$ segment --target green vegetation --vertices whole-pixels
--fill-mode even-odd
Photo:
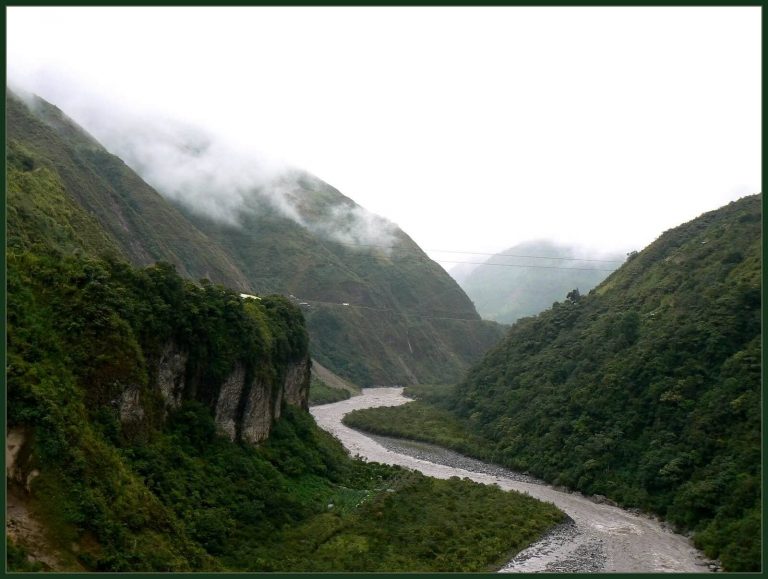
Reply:
[[[574,295],[538,316],[517,322],[506,339],[456,387],[412,386],[405,391],[417,401],[398,407],[363,410],[348,415],[344,422],[362,430],[436,443],[592,494],[603,494],[625,505],[659,513],[682,530],[693,530],[696,545],[734,572],[760,569],[761,527],[760,422],[760,246],[761,198],[754,195],[667,232],[587,296]]]
[[[43,565],[38,562],[30,562],[28,559],[28,551],[23,547],[18,545],[8,536],[6,536],[7,570],[21,572],[36,572],[45,570]]]
[[[208,278],[232,288],[247,288],[247,282],[225,253],[200,232],[174,208],[118,158],[108,152],[86,132],[54,106],[40,98],[31,96],[23,102],[11,92],[6,91],[7,158],[16,171],[13,176],[9,170],[8,214],[9,218],[9,244],[14,238],[55,240],[54,246],[68,251],[64,244],[72,245],[68,228],[57,232],[51,230],[62,225],[71,225],[77,245],[90,255],[102,257],[106,249],[118,251],[121,257],[140,267],[159,261],[171,262],[182,275],[191,279]]]
[[[760,569],[761,419],[760,415],[761,195],[742,199],[665,233],[587,296],[574,295],[536,317],[520,320],[500,345],[489,353],[457,388],[451,407],[473,432],[492,441],[491,452],[497,462],[591,494],[603,494],[623,504],[654,511],[681,528],[695,531],[695,542],[711,557],[719,557],[728,571]]]
[[[333,533],[333,537],[321,544],[309,542],[311,550],[306,562],[293,566],[292,570],[317,569],[323,571],[342,569],[361,572],[393,572],[489,571],[497,569],[513,555],[526,547],[550,527],[562,521],[564,515],[551,505],[544,505],[523,495],[503,492],[499,489],[455,478],[446,481],[428,478],[411,472],[389,483],[389,488],[362,505],[358,512],[350,517],[323,521],[324,534]]]
[[[413,385],[405,388],[404,394],[417,399],[401,406],[372,408],[354,411],[342,418],[345,425],[371,433],[433,443],[481,459],[490,459],[490,453],[488,449],[489,441],[468,430],[466,423],[448,409],[446,403],[454,387],[445,385]]]
[[[616,260],[616,262],[570,261],[563,258],[588,258],[593,257],[573,248],[542,240],[521,243],[489,258],[488,263],[530,267],[502,267],[478,266],[466,274],[452,272],[483,318],[510,324],[523,317],[535,315],[551,307],[552,303],[562,299],[568,291],[578,287],[581,293],[586,293],[608,277],[611,269],[616,269],[625,258],[620,254],[600,258]],[[524,256],[551,256],[553,259],[536,259]]]
[[[347,399],[351,397],[351,393],[345,389],[331,387],[317,377],[312,376],[310,383],[309,398],[309,406],[326,404]]]
[[[218,387],[238,360],[249,374],[280,375],[288,362],[307,354],[307,338],[298,309],[280,296],[243,301],[235,293],[209,283],[198,285],[182,280],[167,263],[136,271],[121,262],[28,253],[8,255],[8,424],[31,433],[22,474],[36,470],[29,507],[48,532],[52,544],[85,569],[97,571],[483,570],[500,563],[501,558],[533,541],[562,516],[556,509],[525,497],[464,481],[437,481],[393,467],[352,461],[332,437],[316,428],[310,416],[296,407],[286,405],[268,440],[258,447],[234,443],[218,436],[210,408]],[[190,352],[185,403],[163,419],[163,404],[153,382],[152,361],[169,338]],[[138,422],[124,422],[119,402],[122,391],[138,385],[145,417]],[[22,544],[8,549],[12,570],[32,570]]]
[[[439,481],[397,468],[351,461],[331,437],[315,428],[307,415],[291,408],[286,420],[281,420],[266,445],[260,448],[239,447],[209,436],[195,436],[195,447],[185,443],[191,432],[210,433],[212,429],[207,413],[188,411],[182,429],[135,454],[139,473],[151,482],[151,487],[185,524],[195,538],[226,570],[292,571],[362,571],[485,570],[502,563],[506,553],[524,548],[531,540],[561,520],[561,512],[523,496],[465,481]]]
[[[6,146],[7,169],[7,229],[9,233],[7,244],[9,250],[16,251],[52,247],[67,253],[88,253],[101,256],[115,256],[119,254],[110,237],[106,235],[97,222],[68,196],[57,174],[32,153],[14,141],[10,141]]]
[[[456,384],[439,384],[412,384],[404,387],[403,395],[412,399],[423,401],[435,406],[448,408],[447,400],[452,396],[455,391]]]
[[[41,240],[66,252],[79,248],[87,255],[102,256],[107,248],[140,268],[161,260],[173,264],[181,275],[194,280],[203,278],[253,294],[292,294],[313,304],[305,313],[313,345],[313,356],[334,372],[362,386],[436,380],[457,380],[466,368],[502,337],[498,325],[482,321],[458,285],[402,232],[395,229],[393,250],[350,246],[332,241],[322,233],[323,219],[359,209],[351,200],[320,180],[300,171],[287,177],[307,228],[277,213],[255,189],[243,207],[239,227],[215,222],[165,200],[119,159],[104,148],[54,106],[34,96],[27,99],[28,106],[7,92],[8,158],[15,171],[9,177],[9,214],[17,247],[29,247],[30,241]]]
[[[33,434],[26,471],[40,470],[32,485],[37,514],[62,546],[81,540],[84,546],[78,558],[87,568],[119,570],[144,568],[162,570],[208,567],[208,557],[125,459],[126,447],[153,439],[163,423],[163,401],[154,385],[155,375],[150,370],[163,345],[172,340],[190,353],[185,389],[207,404],[216,399],[217,389],[237,361],[245,365],[247,375],[281,376],[288,362],[307,355],[307,338],[299,310],[280,297],[267,297],[258,304],[245,304],[235,293],[210,283],[199,286],[184,281],[165,263],[138,272],[119,262],[69,257],[53,252],[49,254],[8,254],[8,427],[22,426]],[[141,401],[140,418],[121,425],[121,394],[132,388],[138,389]],[[98,538],[98,552],[85,549],[90,537]]]

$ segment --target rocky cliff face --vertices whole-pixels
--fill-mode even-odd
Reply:
[[[215,409],[215,422],[220,433],[226,436],[231,440],[235,440],[237,436],[239,418],[238,413],[245,384],[245,370],[242,364],[237,364],[235,368],[221,386]]]
[[[216,424],[220,431],[232,440],[238,438],[250,443],[257,443],[267,438],[274,422],[280,418],[281,409],[284,402],[308,410],[308,396],[310,376],[310,360],[306,357],[297,362],[289,364],[286,370],[284,379],[275,384],[260,378],[256,378],[245,384],[241,375],[236,369],[220,391],[217,403]],[[232,414],[232,409],[243,409],[240,415]]]
[[[178,408],[181,404],[185,380],[185,372],[188,359],[188,354],[180,349],[174,342],[168,342],[162,350],[158,366],[157,379],[157,386],[167,408],[172,409]]]
[[[310,360],[308,356],[286,365],[282,377],[270,380],[258,375],[249,379],[244,365],[238,361],[220,386],[212,410],[219,433],[232,441],[239,440],[254,444],[267,438],[275,421],[280,419],[282,404],[291,404],[307,411],[310,376]],[[193,388],[187,388],[188,379],[186,369],[189,354],[170,341],[163,347],[157,366],[154,390],[162,402],[164,418],[171,411],[180,407],[187,392],[204,392],[210,385],[198,384]],[[130,386],[123,391],[118,403],[121,422],[125,428],[134,427],[145,420],[148,413],[145,407],[149,402],[137,386]]]
[[[288,369],[284,383],[283,393],[285,402],[292,405],[298,406],[305,410],[308,410],[308,403],[311,363],[308,357],[298,363],[291,365]]]

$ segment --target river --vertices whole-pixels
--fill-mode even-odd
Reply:
[[[535,479],[492,465],[486,464],[431,445],[370,436],[341,424],[344,415],[354,410],[382,406],[395,406],[411,401],[402,394],[402,388],[367,388],[362,394],[340,402],[309,408],[319,426],[336,436],[350,453],[365,460],[403,466],[436,478],[465,477],[484,484],[495,484],[504,489],[525,493],[540,500],[553,503],[570,517],[570,521],[557,527],[541,540],[519,554],[502,568],[500,572],[709,572],[711,562],[695,549],[688,538],[672,532],[656,519],[630,512],[589,498],[577,493],[564,492]]]

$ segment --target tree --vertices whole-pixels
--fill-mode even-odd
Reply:
[[[581,296],[579,290],[576,288],[571,291],[567,294],[566,299],[572,303],[573,303],[577,302],[580,298]]]

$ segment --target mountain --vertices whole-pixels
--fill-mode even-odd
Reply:
[[[457,379],[468,363],[476,359],[501,336],[496,326],[482,321],[469,300],[456,283],[403,232],[393,227],[388,246],[364,247],[324,237],[291,219],[258,206],[242,209],[239,226],[213,221],[188,211],[187,216],[205,234],[219,243],[242,267],[255,292],[276,292],[292,295],[302,302],[317,359],[340,375],[364,386],[375,384],[399,384],[432,381],[451,381]],[[332,187],[307,174],[294,174],[291,179],[291,194],[298,200],[304,219],[309,222],[323,221],[320,212],[352,212],[357,206]]]
[[[326,183],[300,170],[286,170],[270,181],[242,190],[236,187],[223,193],[241,201],[228,220],[201,210],[168,191],[164,197],[56,107],[33,95],[22,100],[7,92],[9,180],[9,247],[26,247],[34,243],[55,242],[60,249],[94,255],[120,255],[139,267],[166,260],[190,280],[204,278],[250,294],[271,293],[296,296],[295,301],[303,304],[314,358],[337,374],[362,386],[457,380],[463,371],[503,335],[499,326],[483,321],[459,286],[402,231],[360,207]],[[192,166],[207,146],[204,141],[163,150],[170,156],[186,154]],[[188,188],[206,188],[217,175],[205,174]],[[152,174],[146,164],[135,163],[138,168]]]
[[[6,542],[8,571],[187,572],[479,571],[495,567],[562,521],[562,512],[531,498],[463,480],[435,480],[404,469],[352,459],[331,435],[320,430],[306,411],[310,381],[310,344],[301,302],[281,295],[246,296],[240,291],[253,286],[232,257],[121,162],[49,104],[31,100],[37,118],[19,101],[9,96],[6,154],[8,172],[7,321]],[[318,363],[314,375],[332,385],[355,390]],[[187,278],[199,275],[227,279],[231,287]],[[278,246],[277,261],[291,246]],[[266,293],[274,282],[269,278],[262,287]]]
[[[208,278],[233,288],[244,288],[248,283],[226,254],[196,229],[120,159],[110,153],[56,107],[31,94],[23,101],[7,90],[6,97],[6,143],[9,161],[8,228],[16,236],[9,239],[9,247],[14,248],[27,236],[50,234],[52,227],[41,226],[47,221],[56,221],[68,231],[67,239],[58,239],[59,249],[78,248],[93,255],[119,254],[138,267],[161,261],[172,263],[181,274],[192,279]]]
[[[247,299],[221,286],[184,280],[166,263],[138,270],[119,260],[66,255],[52,247],[8,254],[6,494],[7,565],[8,571],[207,572],[479,571],[498,566],[564,519],[561,512],[532,498],[464,480],[435,480],[405,469],[351,459],[338,441],[318,428],[306,410],[309,381],[308,339],[300,309],[281,295]]]
[[[458,386],[451,408],[491,441],[496,461],[587,493],[604,495],[626,506],[638,507],[659,513],[676,526],[693,531],[696,543],[711,557],[720,557],[727,570],[756,570],[760,569],[761,499],[761,248],[762,196],[754,194],[664,233],[587,295],[574,295],[535,317],[519,320],[500,344],[489,352]]]
[[[468,277],[475,271],[479,264],[480,263],[461,263],[453,266],[449,271],[449,275],[461,286]]]
[[[167,263],[137,271],[121,261],[69,256],[38,244],[33,250],[8,253],[8,351],[7,380],[9,461],[7,467],[9,536],[15,549],[21,545],[54,570],[185,569],[210,566],[212,558],[156,484],[159,472],[171,466],[141,462],[161,438],[179,460],[186,450],[167,434],[175,429],[191,449],[180,463],[190,465],[197,443],[228,449],[265,441],[287,414],[289,424],[300,419],[294,409],[307,409],[309,378],[308,340],[300,309],[279,295],[256,300],[241,300],[236,292],[209,283],[198,285],[182,279]],[[253,464],[254,468],[269,471],[274,466]],[[14,564],[24,568],[25,556]]]
[[[449,272],[468,295],[483,318],[511,324],[520,318],[537,314],[549,308],[555,302],[563,299],[570,290],[577,289],[582,293],[586,293],[606,278],[610,272],[616,269],[624,259],[624,255],[593,256],[568,246],[545,240],[522,242],[489,258],[484,264],[470,267],[458,265]]]

